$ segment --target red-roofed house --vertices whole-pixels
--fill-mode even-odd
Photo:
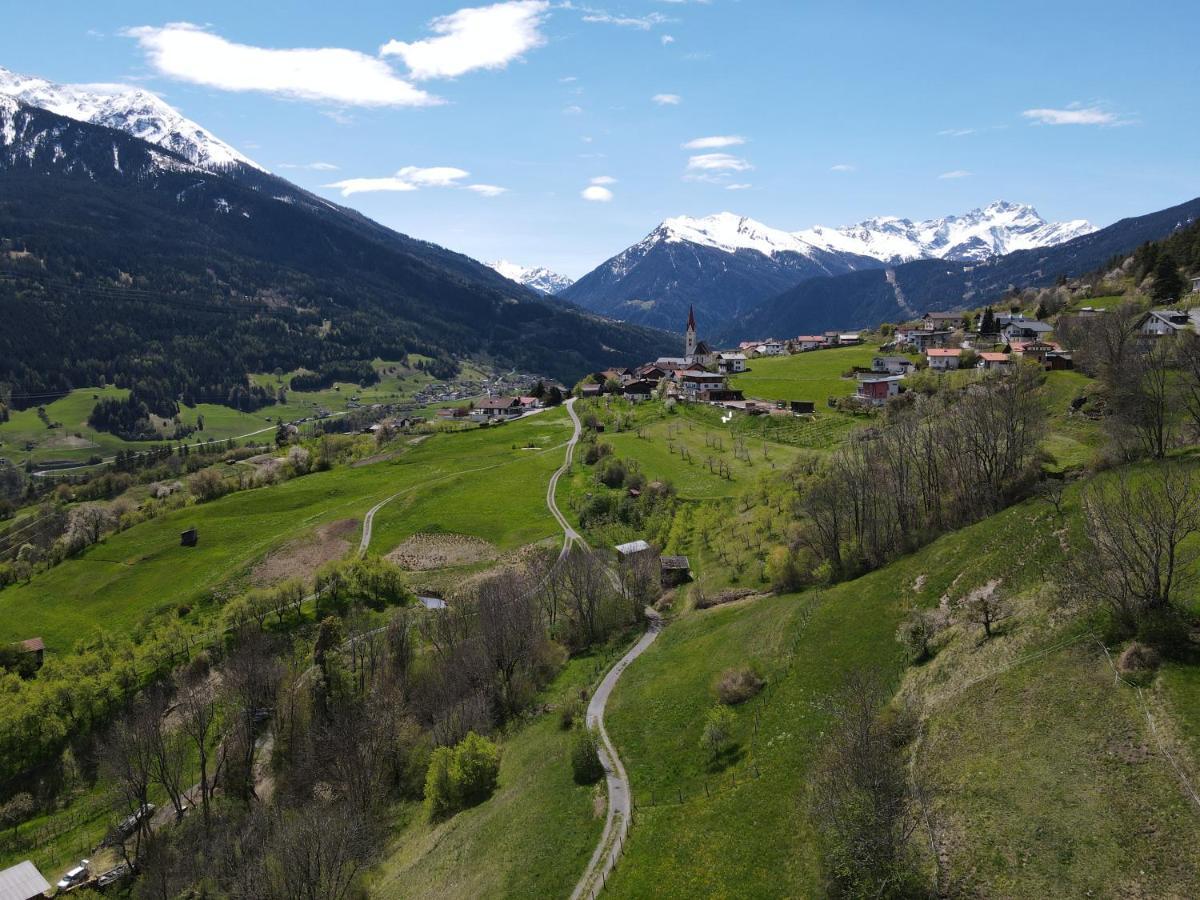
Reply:
[[[988,370],[1005,370],[1011,367],[1012,361],[1009,355],[1005,353],[993,352],[983,352],[979,354],[980,360],[979,367]]]
[[[795,338],[792,343],[800,351],[805,351],[818,349],[827,346],[826,338],[822,335],[802,335]]]
[[[929,348],[925,352],[929,368],[936,371],[942,371],[957,370],[959,366],[962,350],[955,348]]]

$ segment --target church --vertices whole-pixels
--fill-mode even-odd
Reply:
[[[704,341],[697,341],[697,328],[693,309],[690,305],[685,337],[685,348],[684,359],[687,364],[695,363],[707,368],[713,368],[716,364],[716,355]]]

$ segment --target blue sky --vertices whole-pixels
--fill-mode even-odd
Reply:
[[[1101,225],[1200,195],[1200,97],[1196,91],[1200,20],[1193,3],[1029,2],[783,2],[779,0],[517,0],[492,6],[429,0],[354,3],[150,2],[70,2],[8,5],[0,37],[0,66],[65,82],[133,82],[147,87],[266,167],[399,230],[488,260],[503,256],[526,265],[546,265],[576,277],[643,236],[665,217],[733,210],[779,228],[842,225],[881,213],[921,218],[960,212],[999,198],[1031,203],[1048,219],[1087,218]],[[316,54],[271,54],[294,48],[320,49]]]

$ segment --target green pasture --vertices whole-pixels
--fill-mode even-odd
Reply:
[[[758,358],[748,361],[748,371],[730,378],[731,387],[742,390],[747,399],[814,401],[817,411],[827,411],[827,400],[853,395],[857,388],[855,380],[842,378],[844,373],[856,366],[869,368],[872,360],[880,351],[878,345],[862,345],[804,352],[788,356]]]

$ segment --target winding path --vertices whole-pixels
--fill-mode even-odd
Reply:
[[[582,428],[581,423],[574,409],[575,400],[572,398],[564,404],[572,421],[574,429],[572,436],[567,444],[563,465],[552,474],[548,487],[546,497],[546,505],[564,532],[564,543],[559,559],[565,558],[573,544],[578,543],[586,547],[586,542],[572,526],[558,508],[556,502],[556,491],[559,480],[570,468],[576,446],[581,436]]]

